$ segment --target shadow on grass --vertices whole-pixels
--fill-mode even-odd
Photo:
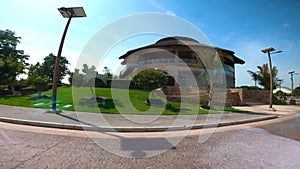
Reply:
[[[98,108],[111,109],[115,109],[115,103],[119,106],[124,106],[121,103],[116,100],[111,99],[107,99],[104,101],[98,101],[96,102],[96,100],[90,101],[83,99],[82,98],[80,102],[79,100],[79,105],[82,106],[86,106],[90,108],[94,108],[95,107],[95,103],[98,103],[97,104]]]
[[[4,99],[8,99],[12,97],[16,97],[14,96],[9,96],[5,95],[4,97],[4,95],[0,95],[0,98]]]
[[[42,96],[38,97],[40,96],[33,96],[29,98],[29,100],[33,100],[46,99],[50,99],[52,98],[46,95],[44,95]]]
[[[171,104],[168,103],[166,106],[166,110],[167,110],[178,113],[179,111],[180,113],[180,108],[176,107]]]
[[[28,97],[25,95],[15,96],[11,95],[0,95],[1,100],[2,99],[6,99],[17,98]]]

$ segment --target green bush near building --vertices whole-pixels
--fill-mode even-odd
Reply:
[[[287,105],[287,102],[283,100],[278,99],[276,96],[273,96],[273,104],[278,105]]]

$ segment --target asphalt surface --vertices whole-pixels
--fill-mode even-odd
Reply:
[[[295,140],[299,142],[300,142],[300,117],[296,117],[298,118],[293,118],[288,120],[283,123],[275,123],[262,126],[258,127],[265,130],[274,135],[291,139]]]
[[[162,140],[160,136],[150,137],[151,133],[139,134],[139,137],[125,136],[125,134],[117,136],[112,133],[103,132],[102,134],[107,136],[96,139],[78,134],[85,131],[73,131],[69,130],[42,128],[55,133],[48,134],[35,131],[41,129],[41,127],[36,127],[17,125],[6,123],[0,123],[0,168],[6,169],[25,168],[70,168],[74,169],[81,168],[116,168],[121,169],[130,168],[134,169],[147,168],[163,168],[167,169],[188,168],[205,168],[209,169],[222,168],[226,169],[255,168],[280,169],[284,168],[295,169],[300,168],[300,163],[299,156],[300,152],[299,131],[300,114],[295,114],[271,120],[219,128],[203,142],[198,141],[202,130],[191,130],[195,134],[184,137],[182,141],[175,145],[169,146],[168,142],[164,140],[164,144],[154,144],[158,139]],[[131,154],[132,158],[116,154],[114,150],[118,148],[123,153]],[[148,157],[148,152],[160,150],[157,155]],[[113,145],[110,148],[98,143],[100,139],[104,143],[109,143]],[[24,131],[25,128],[32,128],[32,131]],[[142,146],[139,142],[147,143]],[[112,144],[116,142],[118,146]],[[172,131],[178,133],[181,131]]]

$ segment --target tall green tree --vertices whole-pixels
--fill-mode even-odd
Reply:
[[[42,70],[41,68],[41,64],[39,62],[34,65],[31,65],[29,69],[28,70],[28,80],[29,84],[33,86],[38,92],[38,97],[40,97],[42,96],[42,92],[48,89],[49,85],[49,79],[44,75]]]
[[[97,73],[95,70],[95,68],[93,65],[90,69],[88,66],[89,65],[84,64],[84,66],[82,70],[83,73],[81,73],[79,69],[75,69],[75,71],[74,72],[70,72],[69,75],[70,75],[69,80],[70,84],[76,87],[90,87],[92,89],[93,85],[94,87],[95,77]],[[93,95],[93,91],[91,91],[92,93]]]
[[[86,84],[83,83],[85,83],[84,79],[85,80],[84,74],[81,74],[79,69],[75,69],[75,71],[73,72],[69,71],[68,73],[69,75],[69,79],[68,79],[70,84],[76,87],[82,87]]]
[[[82,78],[84,79],[82,80],[84,84],[84,86],[86,86],[90,87],[90,90],[92,94],[92,97],[96,97],[96,95],[95,95],[93,87],[95,86],[95,82],[97,78],[98,79],[104,82],[105,83],[106,83],[106,79],[102,77],[104,76],[102,75],[101,75],[96,71],[96,67],[92,65],[92,66],[89,67],[87,64],[83,64],[83,67],[82,72],[85,74],[82,76],[79,74],[78,73],[79,79]],[[75,73],[77,74],[76,71]]]
[[[294,90],[294,94],[295,96],[299,96],[300,94],[300,87],[296,87]]]
[[[53,82],[54,69],[55,69],[56,56],[51,53],[42,60],[44,60],[41,66],[41,70],[42,70],[44,76],[49,79],[49,82]],[[59,70],[59,82],[67,75],[68,71],[68,65],[70,64],[68,60],[63,56],[61,56]]]
[[[112,79],[112,75],[107,67],[103,70],[106,70],[105,74],[100,74],[96,71],[96,67],[92,65],[90,68],[87,64],[83,64],[82,72],[81,74],[79,69],[75,69],[75,71],[73,72],[68,72],[69,76],[70,76],[69,79],[70,84],[71,84],[76,87],[82,87],[87,86],[91,88],[91,91],[93,94],[92,87],[95,86],[100,83],[102,85],[107,85],[107,80]]]
[[[104,72],[103,77],[103,78],[107,80],[111,80],[113,78],[113,74],[109,71],[111,71],[108,67],[104,67],[103,72]]]
[[[27,60],[29,59],[29,55],[25,55],[23,50],[17,50],[17,46],[20,42],[21,37],[17,37],[14,31],[8,30],[2,31],[4,30],[0,30],[0,83],[3,84],[8,85],[11,89],[14,95],[15,91],[14,87],[15,85],[17,76],[23,73],[25,73],[24,71],[28,65]]]

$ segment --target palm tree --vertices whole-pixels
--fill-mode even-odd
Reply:
[[[252,79],[252,81],[253,79],[255,83],[255,87],[257,87],[257,82],[259,78],[259,77],[258,73],[254,72],[250,70],[247,70],[247,72],[251,75]]]
[[[270,73],[268,64],[266,63],[261,66],[257,66],[257,68],[260,70],[256,73],[258,73],[258,80],[259,84],[263,86],[265,90],[269,90],[270,88]],[[273,84],[273,88],[275,89],[278,85],[278,77],[277,79],[278,70],[276,66],[274,66],[272,70]]]

